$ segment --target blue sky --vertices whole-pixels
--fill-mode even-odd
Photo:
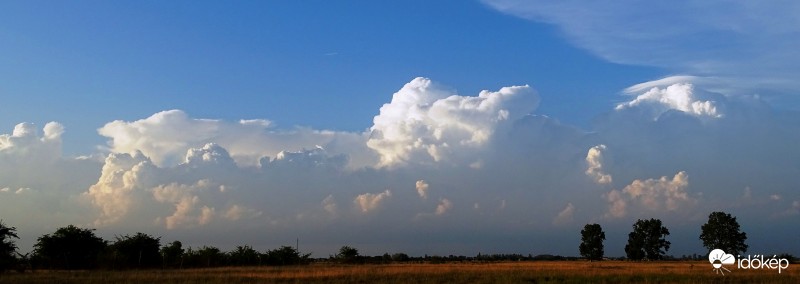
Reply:
[[[502,14],[477,1],[408,1],[393,3],[264,1],[242,2],[234,5],[213,1],[127,2],[83,1],[76,3],[19,1],[3,3],[1,51],[2,57],[3,95],[9,99],[0,116],[7,129],[21,120],[43,124],[54,119],[65,124],[71,133],[64,138],[68,153],[81,154],[93,150],[85,144],[103,144],[93,133],[106,122],[117,119],[134,120],[162,110],[181,109],[199,117],[227,119],[266,118],[287,129],[297,125],[326,129],[358,131],[368,128],[378,109],[402,83],[419,76],[434,78],[465,94],[512,85],[530,84],[537,89],[545,102],[539,112],[579,125],[587,125],[591,117],[618,102],[621,88],[664,75],[659,69],[610,63],[567,43],[552,25],[528,21]],[[75,115],[63,115],[66,108]]]
[[[631,224],[639,218],[661,218],[672,232],[672,255],[704,253],[697,236],[710,211],[723,210],[739,217],[754,253],[800,252],[797,243],[800,197],[798,193],[800,122],[798,33],[800,6],[792,2],[759,4],[704,1],[649,5],[634,1],[606,3],[489,0],[368,2],[322,1],[91,1],[69,2],[6,1],[0,4],[0,137],[0,219],[20,229],[20,247],[27,251],[38,236],[68,224],[97,228],[103,237],[140,231],[193,245],[215,245],[225,249],[246,243],[263,250],[300,240],[317,256],[324,257],[346,243],[372,254],[403,251],[412,254],[543,253],[576,255],[580,229],[587,223],[600,223],[607,232],[607,255],[620,256]]]

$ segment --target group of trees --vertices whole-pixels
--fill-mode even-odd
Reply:
[[[95,235],[94,230],[81,228],[71,225],[57,229],[54,233],[44,235],[38,238],[31,257],[17,253],[17,248],[14,239],[18,239],[15,227],[7,226],[0,220],[0,272],[12,269],[18,270],[35,268],[58,269],[92,269],[96,268],[115,269],[172,268],[260,265],[288,265],[305,264],[310,262],[310,254],[301,254],[295,247],[285,246],[262,253],[249,246],[239,246],[229,252],[224,252],[214,246],[204,246],[196,249],[190,248],[184,249],[180,241],[174,241],[161,247],[161,239],[142,233],[131,235],[116,236],[114,242],[109,242]]]
[[[628,236],[628,242],[625,247],[627,259],[632,260],[662,260],[672,244],[665,238],[671,233],[662,223],[660,219],[652,219],[646,220],[639,219],[633,225],[633,229]],[[708,250],[721,249],[730,254],[737,255],[746,251],[748,247],[744,242],[747,238],[746,233],[742,232],[736,218],[727,213],[721,212],[714,212],[709,215],[709,221],[701,227],[700,239]],[[591,260],[601,260],[604,256],[604,246],[605,234],[599,224],[587,224],[581,232],[582,241],[578,248],[582,257]]]

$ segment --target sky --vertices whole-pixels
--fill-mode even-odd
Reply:
[[[141,232],[193,246],[214,245],[227,250],[245,243],[263,251],[300,240],[301,249],[323,258],[348,244],[367,254],[404,252],[412,255],[502,253],[577,255],[581,227],[588,223],[601,223],[606,233],[606,256],[622,256],[627,234],[637,219],[660,218],[670,230],[671,255],[705,254],[698,232],[710,212],[722,210],[737,216],[753,253],[800,253],[800,195],[796,178],[800,172],[800,86],[799,19],[800,5],[793,2],[747,3],[724,1],[683,1],[675,3],[486,0],[366,2],[362,1],[82,1],[78,2],[4,1],[0,7],[0,219],[19,230],[21,251],[29,251],[37,237],[69,224],[93,228],[104,238]]]

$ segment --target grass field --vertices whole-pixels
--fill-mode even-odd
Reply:
[[[731,268],[732,272],[724,276],[715,274],[708,262],[635,262],[613,261],[594,262],[576,261],[538,261],[532,262],[476,263],[354,265],[315,264],[304,266],[276,267],[247,267],[175,270],[107,271],[39,271],[24,274],[12,273],[0,274],[0,283],[587,283],[729,283],[800,283],[800,273],[797,268],[791,266],[780,274],[773,270],[742,270]]]

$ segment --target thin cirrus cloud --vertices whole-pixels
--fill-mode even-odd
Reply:
[[[748,2],[724,0],[665,2],[625,1],[604,2],[560,1],[483,0],[491,7],[502,12],[531,20],[553,24],[573,43],[606,60],[617,63],[663,67],[674,73],[696,75],[716,82],[714,89],[730,92],[742,92],[746,93],[772,91],[793,95],[800,89],[800,85],[795,79],[800,73],[796,48],[800,43],[800,21],[796,15],[800,12],[800,4],[794,1]]]
[[[265,120],[227,121],[195,118],[180,110],[164,111],[136,121],[112,121],[97,131],[109,140],[104,153],[78,158],[63,156],[59,147],[66,128],[52,122],[40,130],[32,124],[19,124],[11,134],[0,135],[0,215],[27,234],[29,225],[44,233],[56,226],[71,224],[97,227],[110,235],[142,230],[193,244],[213,244],[225,247],[247,242],[264,248],[301,236],[316,252],[331,252],[343,244],[376,244],[412,253],[474,253],[484,247],[511,252],[532,245],[516,236],[549,232],[558,238],[573,237],[577,228],[590,221],[624,227],[637,218],[657,217],[677,227],[672,234],[689,236],[710,210],[735,209],[745,225],[761,218],[783,218],[778,221],[791,224],[787,212],[797,212],[794,178],[800,173],[796,161],[800,132],[794,116],[780,115],[759,99],[730,97],[706,91],[699,82],[661,82],[633,92],[630,100],[596,118],[591,130],[583,130],[535,113],[540,100],[531,86],[509,87],[468,96],[426,78],[417,78],[402,86],[378,112],[373,127],[360,133],[298,128],[287,130],[276,129]],[[536,250],[552,249],[554,253],[574,255],[574,244],[560,245],[545,242],[534,246]],[[752,200],[768,200],[772,194],[785,197],[768,203],[742,203],[739,197],[744,188]],[[697,244],[676,244],[675,250],[692,252]],[[432,251],[418,245],[441,239]],[[798,226],[782,226],[788,233]],[[475,238],[453,237],[473,233]],[[769,246],[767,239],[754,245]]]

